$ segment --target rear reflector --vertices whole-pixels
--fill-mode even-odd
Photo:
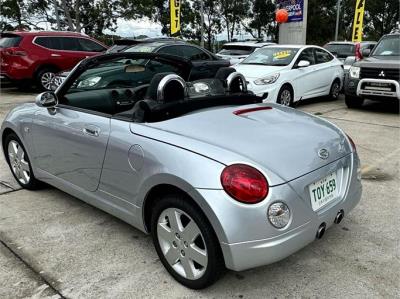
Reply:
[[[266,107],[259,107],[244,109],[234,111],[233,114],[238,115],[245,114],[258,111],[266,110],[270,110],[273,108],[268,106]]]

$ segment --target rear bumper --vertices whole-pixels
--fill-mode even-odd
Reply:
[[[222,190],[213,190],[197,189],[207,206],[206,213],[219,239],[224,257],[226,267],[232,270],[240,271],[272,263],[283,259],[302,248],[314,240],[319,227],[324,221],[328,228],[332,225],[338,212],[343,209],[345,216],[355,207],[360,200],[362,192],[361,180],[358,172],[360,165],[357,154],[353,153],[312,172],[282,185],[271,187],[267,198],[259,204],[251,205],[242,204],[232,199]],[[340,182],[338,197],[317,211],[312,210],[308,186],[333,172],[337,172],[337,177]],[[282,229],[276,229],[269,222],[267,215],[268,207],[273,203],[279,201],[286,203],[291,211],[291,218],[287,227]]]
[[[1,66],[0,79],[3,80],[15,81],[19,80],[30,79],[33,77],[33,73],[32,69],[28,66],[27,65],[19,64],[13,63],[15,64],[2,64]]]
[[[339,203],[324,213],[310,220],[302,225],[279,236],[267,239],[233,244],[220,244],[225,255],[226,267],[232,270],[239,271],[273,263],[283,259],[298,251],[316,239],[317,230],[323,221],[328,228],[334,224],[334,220],[338,212],[343,208],[345,216],[356,206],[361,199],[362,189],[358,188],[353,193],[349,194]]]

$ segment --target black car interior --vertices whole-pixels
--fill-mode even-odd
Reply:
[[[136,102],[132,109],[126,111],[118,114],[114,117],[136,122],[158,122],[176,117],[198,110],[217,106],[242,105],[258,103],[262,103],[262,98],[246,91],[244,78],[232,68],[223,68],[216,78],[198,80],[181,84],[182,80],[178,78],[172,79],[163,85],[163,79],[172,74],[166,73],[157,74],[153,79],[147,91],[145,99]],[[163,91],[163,98],[160,98],[160,91]],[[232,79],[227,82],[230,75]]]
[[[155,122],[179,116],[195,110],[224,105],[240,105],[263,102],[260,98],[247,91],[246,82],[243,76],[230,67],[223,67],[216,74],[214,78],[203,79],[187,82],[180,76],[180,68],[167,65],[160,65],[151,60],[142,65],[135,65],[129,60],[119,64],[105,64],[82,73],[71,85],[69,89],[61,98],[60,104],[106,114],[121,119],[138,122]]]

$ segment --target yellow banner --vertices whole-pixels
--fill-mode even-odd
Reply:
[[[365,9],[365,0],[356,0],[355,14],[354,19],[353,28],[352,41],[355,42],[360,42],[362,41],[363,29],[364,7]]]
[[[181,0],[170,0],[170,17],[171,21],[170,26],[171,30],[171,36],[176,36],[180,35],[180,12]]]

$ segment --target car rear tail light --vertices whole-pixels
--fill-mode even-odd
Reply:
[[[259,202],[266,198],[268,194],[269,190],[269,186],[267,180],[261,172],[254,168],[248,165],[242,164],[232,164],[224,169],[221,175],[221,183],[225,191],[234,199],[241,202],[249,204],[254,204]]]
[[[354,142],[350,136],[346,134],[347,137],[352,147],[353,152],[356,152],[357,151],[356,146]]]
[[[24,50],[18,47],[9,47],[11,48],[7,48],[4,50],[4,54],[10,56],[26,56],[27,54]]]
[[[363,58],[361,52],[361,44],[359,43],[358,42],[355,46],[355,55],[356,61],[361,60]]]

